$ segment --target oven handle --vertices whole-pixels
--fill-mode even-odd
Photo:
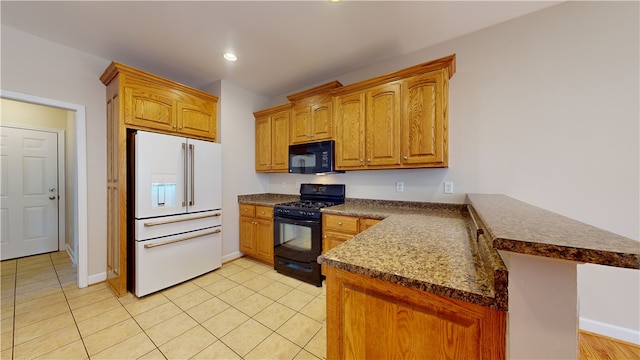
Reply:
[[[303,220],[287,218],[283,217],[275,216],[274,218],[274,222],[279,221],[282,223],[287,223],[297,225],[312,224],[310,225],[319,224],[319,221],[313,220]]]

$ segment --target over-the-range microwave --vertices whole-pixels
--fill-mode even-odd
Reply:
[[[289,173],[304,174],[317,174],[317,175],[333,173],[341,173],[344,171],[335,171],[335,143],[333,139],[323,141],[291,145],[289,147]]]

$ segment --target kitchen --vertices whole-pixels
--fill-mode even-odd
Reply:
[[[342,83],[347,84],[453,53],[457,53],[458,69],[450,88],[450,167],[446,169],[350,172],[328,176],[322,182],[347,183],[348,197],[461,203],[466,192],[505,193],[537,205],[632,238],[638,239],[637,132],[637,30],[637,21],[624,16],[630,12],[616,6],[576,4],[558,5],[543,11],[338,77]],[[105,194],[104,86],[95,80],[111,60],[92,57],[3,26],[3,66],[12,70],[3,72],[3,89],[87,105],[88,181],[88,230],[91,235],[88,248],[88,274],[93,281],[104,271]],[[265,192],[296,194],[301,183],[318,181],[316,177],[308,175],[293,176],[286,174],[256,175],[252,159],[238,164],[233,154],[247,154],[253,141],[253,111],[284,102],[284,97],[270,100],[257,96],[224,80],[207,89],[223,100],[219,116],[225,145],[223,172],[237,175],[223,179],[225,212],[237,214],[236,195]],[[608,329],[638,329],[637,317],[638,291],[631,284],[638,284],[637,272],[583,265],[580,269],[581,317]],[[237,254],[238,219],[226,217],[224,254],[233,257]],[[441,189],[444,181],[454,182],[454,195],[445,195]],[[594,86],[619,90],[605,93],[589,90]],[[395,192],[397,181],[404,181],[404,192]],[[69,82],[63,90],[54,85]],[[22,63],[28,57],[34,65]],[[595,79],[591,73],[600,69]],[[581,30],[567,33],[568,28]],[[535,32],[540,38],[529,38]]]

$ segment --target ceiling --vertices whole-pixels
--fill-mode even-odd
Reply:
[[[223,79],[254,93],[270,98],[307,87],[368,65],[409,53],[559,3],[542,1],[345,1],[334,3],[327,1],[139,1],[79,1],[61,2],[2,1],[0,10],[2,24],[105,59],[118,61],[199,89],[217,80]],[[227,51],[235,52],[239,59],[232,64],[224,60],[221,55]]]

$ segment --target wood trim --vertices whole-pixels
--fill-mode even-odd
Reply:
[[[343,86],[339,81],[336,80],[310,89],[286,96],[289,101],[294,102],[305,98],[311,96],[327,92],[334,89],[339,88]]]
[[[416,65],[405,69],[352,84],[332,90],[331,93],[334,96],[367,89],[372,87],[390,82],[404,79],[413,76],[441,69],[446,69],[447,73],[446,76],[450,79],[456,71],[456,62],[455,64],[456,55],[453,54],[442,58]]]
[[[256,117],[268,116],[274,113],[276,113],[282,111],[290,111],[294,104],[289,103],[285,104],[284,104],[276,106],[266,109],[254,112],[253,114],[255,118]]]
[[[213,102],[218,102],[218,97],[203,91],[161,77],[132,67],[118,62],[113,61],[107,68],[100,77],[100,79],[104,85],[107,85],[120,73],[140,79],[149,81],[182,91],[200,97],[204,97]]]

